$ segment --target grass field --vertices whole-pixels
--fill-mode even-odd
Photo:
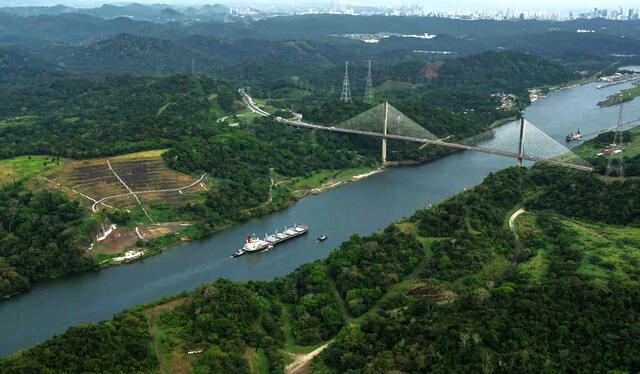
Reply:
[[[184,298],[176,298],[165,303],[154,306],[144,310],[147,316],[149,325],[149,332],[152,338],[154,351],[159,363],[159,370],[161,374],[183,374],[190,373],[193,369],[194,355],[188,355],[186,352],[194,347],[185,347],[179,335],[179,331],[163,325],[158,322],[158,317],[164,312],[170,311],[184,303],[188,299]]]
[[[338,170],[333,170],[325,169],[313,174],[307,178],[301,177],[292,178],[287,182],[296,190],[308,190],[320,187],[325,183],[332,181],[334,182],[347,180],[357,175],[366,173],[377,169],[373,167],[361,167],[359,168],[354,168]]]
[[[0,160],[0,184],[10,183],[16,181],[28,179],[64,165],[68,161],[64,159],[56,160],[49,156],[21,156],[12,159]]]
[[[577,273],[583,276],[592,278],[596,281],[600,279],[614,279],[619,281],[640,280],[640,273],[636,270],[640,262],[640,227],[626,227],[592,223],[585,222],[560,216],[557,216],[565,227],[570,230],[576,245],[582,252],[582,259],[578,265]],[[529,274],[532,281],[538,281],[543,279],[551,261],[548,251],[543,249],[523,263],[519,264],[519,269],[523,272]],[[525,213],[517,219],[521,233],[532,233],[536,235],[545,235],[536,227],[534,214]]]
[[[271,114],[275,113],[278,109],[272,106],[268,105],[267,104],[268,99],[255,99],[254,97],[254,103],[259,107],[267,112]]]

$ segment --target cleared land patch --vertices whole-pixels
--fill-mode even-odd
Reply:
[[[161,223],[140,225],[135,228],[123,228],[119,227],[115,230],[103,241],[96,243],[95,247],[91,249],[90,253],[102,260],[121,253],[124,248],[134,247],[139,239],[147,240],[164,236],[183,230],[191,224],[184,222],[163,222]]]
[[[10,159],[0,160],[0,184],[4,184],[30,178],[44,172],[51,170],[60,166],[68,161],[64,159],[57,159],[50,156],[37,156],[21,156]]]
[[[563,226],[569,230],[576,246],[583,256],[577,264],[577,273],[595,280],[602,279],[615,279],[619,281],[637,281],[640,277],[640,273],[635,269],[640,262],[640,227],[626,227],[587,222],[560,216],[555,216],[561,220]],[[552,260],[550,251],[546,249],[538,249],[531,257],[519,265],[521,271],[530,275],[532,281],[538,281],[544,278]],[[532,234],[536,236],[544,236],[543,232],[537,227],[534,214],[524,214],[518,218],[519,231],[521,235]]]
[[[205,190],[198,182],[196,178],[172,170],[167,167],[161,157],[163,150],[156,150],[109,158],[110,163],[113,170],[110,169],[106,159],[99,159],[67,162],[62,166],[44,174],[47,178],[59,184],[65,192],[82,196],[84,200],[92,204],[106,198],[105,203],[116,207],[124,208],[135,206],[138,202],[125,186],[122,181],[134,192],[142,192],[137,197],[142,201],[159,201],[171,203],[184,199],[184,195]],[[117,178],[114,172],[121,178],[122,182]],[[99,209],[101,205],[95,205]]]

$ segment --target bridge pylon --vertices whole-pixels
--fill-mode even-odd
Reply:
[[[521,157],[518,157],[518,164],[521,168],[523,165],[523,158],[524,152],[525,130],[525,121],[524,117],[522,117],[520,123],[519,141],[518,146],[518,155]]]
[[[384,110],[383,131],[383,135],[386,136],[388,133],[388,121],[389,109],[389,105],[387,101],[385,101],[384,106]],[[383,166],[386,162],[387,156],[387,138],[382,136],[382,162]]]

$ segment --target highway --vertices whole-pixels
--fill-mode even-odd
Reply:
[[[296,120],[285,119],[281,117],[275,117],[275,121],[284,124],[297,127],[318,130],[362,135],[382,138],[393,139],[429,144],[451,148],[480,152],[495,155],[537,162],[585,171],[594,171],[592,167],[576,165],[556,160],[526,154],[520,155],[516,153],[482,147],[473,146],[446,142],[439,140],[433,140],[404,136],[364,131],[317,125]],[[265,117],[271,115],[255,105],[251,97],[242,88],[237,91],[242,95],[244,102],[251,111]]]

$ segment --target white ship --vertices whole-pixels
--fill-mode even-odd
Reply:
[[[270,235],[266,235],[264,239],[258,239],[253,235],[248,237],[244,246],[233,254],[233,257],[238,257],[248,253],[256,252],[270,249],[282,242],[299,236],[307,233],[309,229],[309,225],[294,225],[289,228],[285,227],[284,231],[275,233]]]

